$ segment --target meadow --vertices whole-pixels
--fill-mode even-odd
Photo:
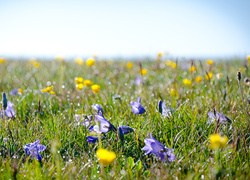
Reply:
[[[67,61],[62,58],[48,61],[34,60],[20,61],[4,59],[0,59],[0,91],[2,95],[1,103],[0,142],[0,179],[250,179],[250,133],[250,78],[250,59],[240,60],[235,59],[219,61],[208,60],[189,60],[183,61],[167,60],[161,54],[156,61],[110,61],[90,59],[86,62],[79,58],[74,61]],[[140,96],[141,102],[137,101]]]

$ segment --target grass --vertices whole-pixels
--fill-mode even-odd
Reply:
[[[142,68],[147,69],[147,74],[142,77],[144,85],[135,86],[135,78],[140,75],[140,67],[137,62],[133,62],[133,69],[127,68],[125,61],[98,61],[94,66],[90,67],[67,61],[40,61],[40,67],[35,67],[28,61],[9,61],[0,64],[0,92],[6,92],[8,100],[14,103],[14,109],[16,113],[16,118],[5,118],[1,120],[0,129],[0,179],[137,179],[250,179],[249,154],[250,145],[249,88],[244,82],[244,78],[250,76],[250,72],[247,62],[235,60],[216,61],[212,66],[200,61],[193,62],[197,69],[197,72],[189,72],[191,61],[178,62],[176,68],[170,67],[164,62],[142,61]],[[90,135],[88,128],[77,124],[74,118],[75,114],[86,115],[97,115],[91,107],[94,103],[100,104],[104,111],[104,115],[116,128],[120,125],[127,125],[133,128],[135,132],[125,135],[124,145],[118,138],[117,134],[109,131],[101,142],[103,148],[114,151],[116,155],[116,160],[102,171],[95,152],[98,148],[99,144],[88,144],[86,136]],[[228,137],[228,142],[225,148],[210,150],[209,135],[214,134],[217,123],[208,124],[207,112],[212,111],[214,107],[219,112],[233,120],[232,124],[220,125],[217,132]],[[150,132],[157,140],[168,147],[175,149],[176,161],[169,163],[160,160],[152,154],[145,156],[141,149],[145,146],[144,139],[149,137]],[[46,146],[46,150],[41,153],[43,157],[41,162],[26,155],[23,146],[40,139],[42,144]],[[101,86],[99,93],[93,93],[90,87],[78,91],[75,87],[75,77],[83,77]],[[168,106],[176,110],[172,117],[166,119],[159,113],[157,105],[159,100],[164,100]],[[141,103],[147,112],[141,115],[133,114],[129,102],[138,100],[139,95],[142,99]],[[46,88],[49,80],[54,87],[55,95],[41,93],[41,89]],[[243,77],[240,82],[245,101],[243,106],[241,95],[237,79],[237,72],[240,68]],[[23,88],[23,94],[11,97],[10,91],[15,88]],[[191,85],[183,85],[184,77],[193,81]],[[211,80],[205,79],[206,73],[211,71],[213,76]],[[203,80],[199,84],[195,80],[195,76],[202,76]],[[223,74],[219,80],[216,76],[218,72]],[[114,95],[121,96],[115,99]],[[171,88],[174,93],[170,94]]]

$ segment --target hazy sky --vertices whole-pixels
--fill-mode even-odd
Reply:
[[[128,0],[124,1],[114,0],[102,0],[82,1],[70,0],[66,1],[60,0],[45,0],[41,1],[29,0],[0,0],[0,56],[80,56],[90,56],[94,54],[107,57],[112,56],[139,56],[154,55],[161,51],[166,51],[175,56],[245,56],[250,53],[250,0],[149,0]]]

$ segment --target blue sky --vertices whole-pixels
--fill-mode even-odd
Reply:
[[[174,56],[221,57],[240,56],[244,57],[250,53],[250,0],[191,0],[187,1],[181,0],[172,1],[168,0],[129,0],[125,1],[105,0],[80,1],[72,0],[65,1],[53,0],[34,1],[28,0],[18,0],[6,1],[0,0],[0,56],[15,56],[38,57],[61,56],[72,57],[79,56],[86,57],[95,54],[105,57],[115,57],[119,56],[128,57],[134,57],[153,56],[160,52],[169,52],[169,54]]]

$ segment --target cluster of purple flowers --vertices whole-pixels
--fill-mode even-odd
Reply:
[[[117,132],[117,130],[115,126],[103,116],[103,111],[102,107],[98,104],[93,104],[92,107],[98,114],[99,115],[95,115],[95,122],[96,124],[89,127],[89,132],[94,132],[98,134],[105,134],[111,131]],[[127,134],[134,131],[133,130],[131,127],[123,125],[122,125],[118,127],[118,134],[122,143],[124,140],[124,134]],[[96,143],[98,140],[99,139],[98,136],[87,136],[87,142],[92,143]],[[102,135],[100,138],[104,139],[104,137]]]

